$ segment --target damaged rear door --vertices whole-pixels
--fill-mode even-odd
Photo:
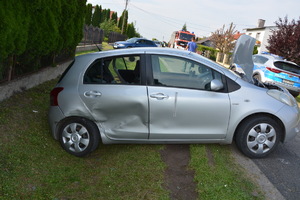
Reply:
[[[103,58],[97,60],[88,68],[83,77],[83,82],[79,87],[79,93],[83,102],[89,110],[90,114],[101,127],[101,129],[108,138],[118,140],[135,139],[140,140],[148,139],[148,107],[147,90],[141,79],[141,69],[144,62],[143,56],[139,55],[128,56],[123,56]]]

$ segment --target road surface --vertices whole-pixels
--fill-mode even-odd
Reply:
[[[286,199],[291,200],[296,200],[300,199],[300,134],[298,134],[295,139],[284,144],[280,143],[277,149],[270,155],[266,158],[260,159],[253,159],[253,161],[265,175],[269,180]]]

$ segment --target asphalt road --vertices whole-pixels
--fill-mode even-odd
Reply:
[[[260,159],[253,159],[253,161],[269,180],[277,189],[281,193],[283,197],[289,200],[296,200],[300,199],[300,134],[298,134],[295,139],[284,144],[280,143],[277,149],[270,155],[266,158]]]

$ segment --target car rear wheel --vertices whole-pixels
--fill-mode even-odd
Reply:
[[[100,137],[99,131],[96,125],[92,122],[83,118],[69,118],[62,123],[59,129],[59,139],[60,143],[64,150],[73,155],[78,156],[80,157],[85,156],[97,148],[99,143]]]
[[[247,120],[242,123],[239,127],[236,133],[236,144],[239,149],[247,156],[251,158],[261,158],[266,156],[271,153],[275,149],[279,142],[280,138],[279,134],[281,130],[276,121],[269,117],[263,116],[257,116],[259,117],[254,117]]]

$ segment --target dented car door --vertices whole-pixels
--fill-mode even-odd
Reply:
[[[141,58],[138,56],[122,57],[118,57],[106,58],[95,61],[85,73],[83,84],[80,85],[79,90],[80,97],[88,109],[90,114],[100,127],[100,130],[109,138],[113,140],[140,139],[148,139],[148,103],[146,86],[141,84],[140,77],[140,64]]]

